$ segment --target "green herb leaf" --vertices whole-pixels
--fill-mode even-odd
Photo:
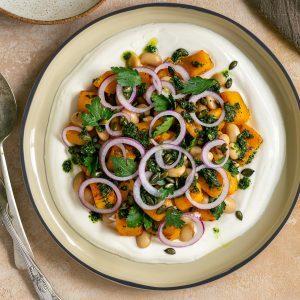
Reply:
[[[227,122],[233,122],[238,110],[240,109],[240,107],[239,103],[235,103],[234,105],[230,105],[229,103],[225,103],[224,108],[225,112],[225,116],[224,121]]]
[[[141,226],[143,223],[143,218],[144,218],[142,210],[138,207],[136,206],[132,206],[129,211],[127,218],[126,217],[127,226],[131,228],[135,228]]]
[[[166,217],[165,219],[166,223],[168,226],[172,226],[172,225],[177,228],[182,228],[182,227],[185,223],[181,218],[183,214],[182,212],[174,208],[170,208],[172,209],[168,209],[166,213]]]
[[[229,159],[228,159],[224,166],[223,167],[226,171],[230,172],[232,176],[239,174],[239,172],[238,167],[237,167],[235,162]],[[221,163],[222,162],[218,162],[221,160],[215,162],[217,163]],[[224,160],[224,158],[221,159]]]
[[[107,120],[111,118],[113,114],[113,113],[110,108],[105,108],[100,102],[100,98],[98,97],[94,97],[96,98],[92,99],[91,104],[87,104],[86,107],[88,109],[89,113],[87,113],[83,112],[82,114],[83,126],[93,126],[97,127],[99,126],[98,122],[103,120]]]
[[[221,216],[222,215],[224,210],[226,206],[225,202],[223,202],[214,208],[210,209],[210,211],[214,216],[217,221]],[[214,199],[211,200],[213,201],[209,201],[210,203],[216,200]]]
[[[175,189],[174,185],[173,187],[168,188],[162,187],[159,189],[160,195],[160,197],[159,198],[163,200],[167,198],[167,196],[172,195],[174,193]]]
[[[129,176],[135,173],[137,168],[137,163],[132,159],[122,157],[118,157],[112,156],[112,162],[114,170],[115,175],[120,177],[124,177]]]
[[[69,173],[72,169],[72,162],[69,158],[68,160],[65,160],[62,165],[63,171],[67,173]]]
[[[221,184],[218,180],[217,175],[217,171],[213,169],[208,168],[204,168],[206,169],[202,169],[199,173],[201,177],[202,176],[208,185],[209,187],[209,189],[218,188],[222,187],[221,186]]]
[[[140,143],[146,148],[150,148],[148,147],[152,144],[151,143],[149,136],[148,131],[143,131],[138,129],[138,128],[134,123],[130,122],[124,126],[123,127],[123,134],[125,137],[129,137],[136,140]]]
[[[251,179],[247,177],[242,177],[244,178],[241,178],[238,184],[238,186],[239,188],[244,190],[248,188],[249,187],[251,183]]]
[[[98,155],[96,156],[86,156],[83,161],[83,165],[86,167],[87,167],[88,172],[93,176],[95,173],[98,167]]]
[[[186,49],[180,48],[175,51],[174,52],[171,57],[171,60],[175,63],[177,63],[181,58],[189,55],[188,51]]]
[[[169,102],[168,98],[163,95],[153,94],[151,98],[152,101],[154,106],[154,110],[157,112],[161,112],[167,110],[169,107]]]
[[[111,68],[113,72],[113,73],[117,75],[117,82],[122,86],[127,86],[134,87],[141,84],[142,82],[142,80],[137,70],[131,69],[133,68],[121,67],[113,67]]]
[[[214,88],[219,83],[214,79],[206,79],[199,77],[191,77],[188,82],[184,83],[184,87],[181,91],[181,93],[188,94],[196,95],[201,93],[207,90]]]
[[[101,220],[102,220],[102,215],[98,213],[91,211],[89,214],[89,219],[93,222],[91,223],[95,223]]]
[[[144,212],[143,220],[143,224],[145,229],[147,230],[151,228],[153,224],[153,220],[146,214]]]
[[[173,123],[174,117],[166,117],[164,121],[161,125],[157,126],[154,132],[153,133],[153,137],[155,137],[169,130],[171,127]]]

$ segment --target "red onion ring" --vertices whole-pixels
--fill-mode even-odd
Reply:
[[[163,160],[162,153],[162,151],[157,151],[155,154],[155,158],[157,163],[160,168],[167,170],[174,168],[179,162],[181,158],[182,155],[179,151],[178,155],[177,160],[176,158],[175,162],[170,165],[166,165]]]
[[[125,144],[135,147],[140,153],[142,157],[143,157],[145,153],[145,149],[144,148],[140,143],[135,140],[131,138],[124,137],[121,137],[110,140],[102,146],[101,151],[99,151],[99,160],[101,164],[102,169],[106,175],[112,179],[119,181],[126,181],[131,179],[137,176],[138,174],[138,170],[133,174],[129,176],[124,177],[120,177],[115,175],[108,170],[106,164],[105,160],[109,149],[114,145]]]
[[[222,98],[217,94],[213,92],[209,91],[206,91],[202,93],[197,95],[195,95],[190,97],[189,102],[196,103],[198,100],[207,96],[211,96],[212,97],[219,102],[222,109],[222,111],[221,115],[217,121],[211,124],[208,124],[203,122],[198,119],[195,113],[190,113],[191,116],[194,121],[199,124],[205,127],[214,127],[218,125],[223,121],[225,117],[224,102]]]
[[[159,225],[158,232],[158,237],[161,242],[169,246],[174,247],[184,247],[192,245],[199,241],[202,236],[204,233],[204,225],[202,221],[197,217],[194,215],[190,213],[184,213],[181,217],[189,218],[193,220],[196,228],[196,232],[191,240],[185,242],[179,241],[172,241],[165,237],[163,233],[163,228],[166,223],[167,222],[163,222]]]
[[[100,99],[101,103],[104,107],[107,107],[113,110],[117,109],[121,109],[123,107],[121,106],[114,106],[107,102],[105,98],[105,90],[108,85],[112,82],[116,80],[116,75],[111,75],[105,79],[101,84],[98,90],[98,95]]]
[[[94,212],[103,214],[115,212],[120,206],[122,202],[122,198],[121,193],[117,186],[113,184],[113,183],[106,179],[100,178],[91,178],[86,180],[81,184],[78,192],[79,198],[81,202],[85,207]],[[111,187],[114,191],[116,195],[117,199],[116,203],[115,204],[112,208],[102,209],[97,208],[85,200],[84,195],[84,191],[86,187],[93,183],[98,183],[105,184]]]
[[[194,206],[200,209],[211,209],[217,206],[223,202],[228,194],[229,188],[229,181],[226,172],[221,168],[212,168],[221,174],[223,181],[223,188],[221,193],[217,199],[214,202],[206,204],[202,204],[197,202],[193,200],[190,194],[190,192],[188,189],[185,194],[187,198],[193,206]],[[204,165],[199,166],[196,168],[196,172],[198,172],[203,169],[208,168],[207,166],[203,164]]]
[[[137,91],[136,87],[133,87],[133,90],[130,99],[128,100],[125,98],[123,93],[122,86],[118,84],[116,90],[117,97],[119,101],[123,106],[125,108],[129,111],[131,111],[135,113],[143,113],[151,109],[153,106],[152,104],[145,108],[137,108],[130,104],[131,101],[132,103],[132,99],[134,99],[136,95]]]
[[[224,141],[224,140],[223,140],[218,139],[214,140],[205,144],[202,149],[201,156],[202,162],[208,167],[212,168],[216,168],[221,167],[225,165],[229,158],[229,147],[227,144],[226,151],[225,158],[223,162],[220,164],[216,164],[209,161],[208,156],[209,151],[214,147],[224,145],[222,144],[226,144]]]
[[[134,184],[133,191],[133,196],[135,201],[138,205],[140,207],[144,210],[153,210],[158,208],[162,206],[165,200],[166,199],[164,199],[157,204],[153,205],[148,205],[145,203],[143,201],[141,197],[140,191],[141,187],[141,182],[140,178],[137,178]],[[152,173],[150,172],[146,172],[146,178],[148,179],[151,177]]]
[[[160,95],[162,91],[162,84],[160,79],[156,73],[151,68],[145,67],[137,67],[133,69],[137,70],[139,72],[145,73],[149,74],[152,78],[152,80],[156,90],[157,90]]]
[[[193,158],[192,157],[189,152],[179,146],[174,145],[170,144],[164,144],[153,147],[149,150],[142,158],[139,165],[139,177],[144,188],[147,192],[156,197],[160,197],[160,192],[154,187],[150,184],[147,178],[145,171],[146,167],[146,164],[148,160],[152,155],[158,151],[165,150],[175,150],[182,153],[183,154],[190,160],[192,170],[190,174],[186,179],[185,185],[179,189],[175,191],[173,195],[169,195],[168,197],[170,198],[174,198],[179,196],[186,192],[193,182],[196,170],[196,165]]]
[[[77,126],[69,126],[65,128],[64,129],[62,132],[61,136],[64,143],[67,147],[70,147],[74,145],[68,141],[66,135],[67,132],[70,131],[74,131],[81,132],[82,130],[83,129]]]
[[[149,135],[151,138],[152,134],[152,128],[157,120],[165,116],[170,116],[175,117],[178,121],[180,125],[180,132],[176,139],[173,141],[166,141],[163,143],[170,143],[168,144],[178,145],[181,143],[185,136],[186,132],[186,128],[184,120],[182,116],[178,113],[174,111],[168,110],[163,112],[162,112],[155,116],[152,120],[149,126]],[[151,139],[151,142],[156,146],[159,144],[153,139]]]
[[[188,81],[190,78],[189,74],[182,66],[173,64],[171,63],[163,63],[157,67],[156,67],[155,71],[154,69],[155,73],[157,73],[161,70],[165,69],[169,67],[172,67],[175,71],[177,73],[181,76],[184,81]]]
[[[129,123],[131,119],[130,115],[127,114],[123,112],[119,112],[119,113],[114,114],[107,122],[105,125],[105,128],[108,133],[112,136],[120,136],[122,135],[122,131],[120,130],[112,130],[110,127],[110,123],[114,118],[122,116],[123,117],[125,117]]]

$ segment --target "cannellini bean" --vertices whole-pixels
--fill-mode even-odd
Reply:
[[[123,109],[122,112],[128,114],[130,116],[131,120],[131,122],[136,124],[139,123],[139,119],[138,114],[127,110],[128,109]]]
[[[213,156],[212,152],[208,152],[208,160],[211,161],[212,161],[214,156]]]
[[[206,97],[207,103],[207,107],[211,110],[216,109],[217,107],[217,105],[215,99],[209,96]]]
[[[146,122],[150,122],[154,119],[153,118],[152,116],[148,116],[142,119],[144,120],[142,121]]]
[[[197,106],[197,111],[200,112],[204,110],[207,110],[207,107],[205,105],[201,104],[200,104],[198,105]]]
[[[90,204],[94,205],[94,200],[93,195],[90,188],[89,187],[85,188],[84,195],[85,202],[86,201],[90,203]]]
[[[209,196],[207,194],[203,194],[203,198],[201,203],[206,204],[210,203],[209,202]]]
[[[151,234],[146,231],[142,231],[144,232],[140,235],[136,237],[136,242],[138,247],[141,248],[145,248],[149,246],[151,242]]]
[[[170,82],[171,81],[171,77],[169,76],[165,76],[161,78],[161,80]]]
[[[145,52],[140,55],[140,60],[143,65],[157,66],[161,64],[162,62],[162,60],[159,54],[155,53],[151,53]]]
[[[109,223],[107,224],[112,223],[114,222],[113,219],[114,213],[110,213],[112,214],[103,214],[102,217],[102,221],[105,223]]]
[[[101,141],[106,141],[108,140],[110,136],[106,130],[102,131],[100,131],[96,130],[98,136]]]
[[[223,140],[226,144],[229,144],[230,142],[229,136],[226,134],[221,134],[219,137],[219,139]]]
[[[230,142],[231,143],[235,143],[237,139],[237,137],[240,133],[240,131],[237,125],[233,124],[234,123],[230,123],[228,124],[227,124],[226,128],[226,132],[229,138]]]
[[[74,177],[73,184],[73,189],[77,194],[79,190],[79,188],[80,186],[85,179],[85,175],[84,172],[80,172]]]
[[[192,239],[194,235],[194,232],[193,223],[188,223],[184,225],[181,230],[179,239],[184,242],[188,241]]]
[[[83,125],[82,117],[82,113],[80,112],[75,112],[71,117],[71,121],[73,125],[81,127],[85,127]],[[86,130],[89,131],[93,130],[93,126],[86,126]]]
[[[191,175],[189,174],[193,171],[192,170],[191,168],[186,168],[184,175],[186,176]]]
[[[216,73],[210,78],[217,80],[221,86],[224,86],[226,82],[227,79],[226,78],[223,73],[219,72],[220,73]]]
[[[237,206],[234,200],[230,197],[226,197],[225,202],[226,206],[224,210],[224,212],[230,214],[228,213],[233,213],[236,209]]]
[[[202,150],[201,147],[197,146],[193,146],[190,150],[191,151],[189,151],[192,156],[195,157],[201,155]]]
[[[133,67],[138,67],[142,65],[140,59],[135,53],[131,53],[131,55],[127,62],[127,65],[130,67],[135,68]]]
[[[229,155],[232,160],[234,160],[238,159],[239,155],[239,152],[237,148],[235,143],[230,143],[229,146]]]
[[[136,106],[138,107],[136,108],[145,108],[149,106],[145,104],[140,104]],[[142,114],[145,116],[149,116],[150,114],[150,110],[147,111]]]
[[[168,176],[171,177],[181,177],[184,173],[186,169],[186,166],[183,165],[183,166],[177,168],[173,168],[168,170]]]

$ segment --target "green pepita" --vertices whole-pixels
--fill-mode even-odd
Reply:
[[[232,85],[232,78],[228,78],[225,84],[226,89],[227,88],[230,88]]]
[[[244,168],[241,172],[242,175],[246,177],[250,177],[255,171],[253,169],[247,168],[245,170]]]
[[[174,187],[174,184],[173,183],[169,183],[165,185],[165,188],[168,189]]]
[[[172,255],[176,254],[176,253],[175,249],[171,248],[167,248],[164,250],[167,254]]]
[[[152,176],[150,180],[150,184],[154,185],[155,184],[160,180],[160,175],[162,174],[159,173],[157,173],[153,175]]]
[[[236,211],[235,214],[238,220],[239,219],[241,222],[243,218],[243,215],[241,211]]]
[[[231,70],[235,68],[237,66],[238,62],[236,61],[232,61],[229,66],[229,70]]]

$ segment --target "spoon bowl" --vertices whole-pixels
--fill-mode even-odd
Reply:
[[[17,110],[16,101],[13,93],[9,85],[1,73],[0,74],[0,143],[2,143],[9,135],[13,129],[16,123],[17,117]]]

